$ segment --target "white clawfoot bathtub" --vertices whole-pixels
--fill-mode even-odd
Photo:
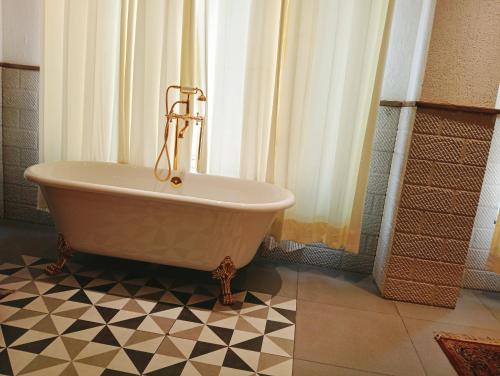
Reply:
[[[57,228],[71,249],[84,252],[209,271],[215,270],[228,255],[236,268],[241,268],[250,262],[255,255],[259,245],[278,213],[294,204],[294,197],[289,191],[270,184],[203,174],[183,174],[183,185],[179,188],[172,188],[169,183],[155,181],[151,168],[100,162],[55,162],[31,166],[25,172],[25,178],[39,185],[47,202]]]

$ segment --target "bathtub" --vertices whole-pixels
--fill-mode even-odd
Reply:
[[[59,261],[63,265],[53,265],[52,273],[59,272],[72,251],[77,251],[215,272],[213,277],[231,280],[235,270],[248,264],[255,255],[259,245],[278,213],[294,204],[294,194],[271,184],[203,174],[182,173],[182,187],[175,188],[164,182],[159,182],[155,179],[151,168],[100,162],[54,162],[31,166],[25,172],[26,179],[39,185],[61,237],[59,243]]]

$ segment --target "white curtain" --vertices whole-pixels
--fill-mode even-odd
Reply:
[[[109,160],[148,166],[153,165],[163,139],[165,88],[173,84],[198,86],[206,90],[208,101],[206,110],[207,124],[202,166],[210,173],[268,181],[289,188],[296,195],[296,204],[273,228],[277,237],[304,242],[322,242],[332,247],[357,251],[381,71],[390,0],[92,0],[46,0],[42,73],[42,160],[77,159]],[[181,162],[186,170],[197,147],[189,137],[181,145]]]
[[[210,131],[208,169],[210,173],[270,181],[289,189],[296,195],[296,203],[275,226],[274,234],[281,239],[292,239],[303,243],[322,242],[334,248],[342,248],[354,252],[358,250],[371,144],[381,76],[381,52],[389,1],[383,0],[300,0],[276,1],[228,1],[208,2],[215,9],[213,19],[216,35],[209,40],[209,127]]]
[[[298,1],[291,0],[288,13],[288,25],[281,71],[276,137],[274,145],[273,182],[288,188],[296,194],[296,205],[286,212],[280,237],[286,239],[291,239],[305,243],[321,242],[330,246],[356,252],[359,246],[363,205],[369,165],[369,155],[375,122],[375,112],[378,107],[378,96],[381,73],[376,84],[377,69],[383,62],[380,55],[388,6],[388,2],[380,0],[330,0]]]
[[[180,82],[180,61],[183,0],[49,0],[44,2],[44,22],[42,78],[41,133],[41,161],[66,160],[87,160],[116,161],[138,165],[152,166],[163,140],[163,131],[165,123],[165,90],[168,85]]]
[[[220,0],[221,1],[207,1],[207,31],[208,35],[206,49],[208,90],[208,130],[209,134],[208,151],[208,172],[214,174],[264,180],[273,102],[279,32],[281,1]]]
[[[76,1],[62,0],[45,0],[44,5],[44,23],[41,98],[41,137],[40,141],[41,161],[68,160],[116,160],[118,152],[118,121],[120,22],[120,0],[101,1],[97,0]]]
[[[165,91],[168,85],[179,83],[180,77],[180,66],[183,2],[179,0],[130,0],[128,3],[127,36],[122,36],[122,42],[126,51],[127,61],[122,62],[122,66],[126,69],[121,86],[124,96],[128,96],[128,102],[121,107],[126,113],[121,124],[123,133],[129,136],[122,139],[120,161],[136,165],[147,166],[153,166],[158,152],[163,143],[163,135],[165,123]]]

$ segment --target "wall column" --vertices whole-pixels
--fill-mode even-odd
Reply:
[[[436,3],[435,15],[420,101],[416,102],[417,110],[407,146],[402,146],[404,158],[402,173],[394,178],[394,193],[386,203],[384,216],[392,218],[385,241],[380,241],[374,273],[377,283],[384,297],[411,302],[441,306],[454,307],[458,298],[487,162],[497,113],[494,106],[500,78],[500,46],[494,41],[500,33],[500,22],[494,17],[500,13],[500,3],[493,1],[478,2],[471,0],[441,0]]]

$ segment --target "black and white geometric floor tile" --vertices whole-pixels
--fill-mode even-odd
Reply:
[[[152,375],[292,375],[296,303],[293,299],[243,290],[234,292],[235,303],[232,307],[223,306],[218,302],[219,286],[211,283],[193,284],[170,277],[160,269],[142,274],[132,269],[111,268],[107,270],[69,262],[62,275],[52,277],[45,275],[44,270],[48,260],[23,255],[23,265],[6,264],[0,265],[0,289],[15,290],[0,301],[0,375]]]

